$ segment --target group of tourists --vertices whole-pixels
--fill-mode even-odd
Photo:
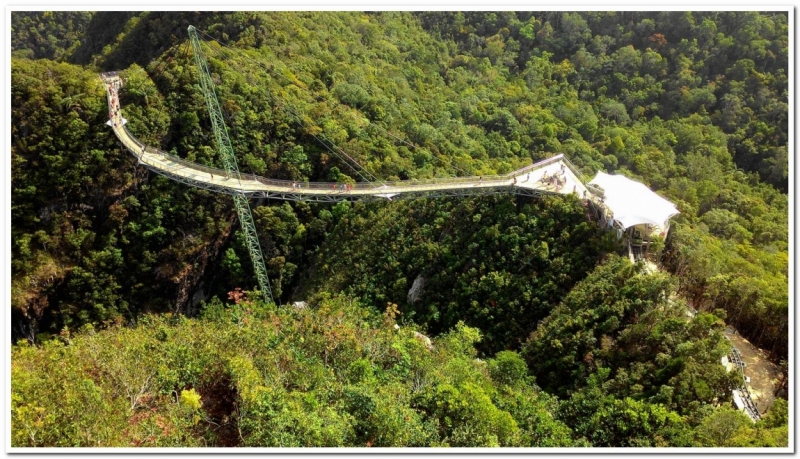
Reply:
[[[108,88],[110,95],[110,106],[109,117],[115,127],[119,124],[115,119],[116,116],[119,116],[119,112],[120,108],[118,97],[116,90],[116,82],[108,83]],[[117,72],[111,72],[115,74]]]
[[[566,179],[564,170],[562,165],[562,170],[553,174],[553,175],[548,176],[546,171],[543,175],[540,181],[544,184],[551,185],[555,185],[555,191],[558,192],[566,183]]]
[[[350,184],[345,184],[343,183],[338,185],[338,188],[339,192],[345,192],[349,193],[352,189],[352,185]],[[331,190],[335,192],[337,188],[336,184],[331,184]]]

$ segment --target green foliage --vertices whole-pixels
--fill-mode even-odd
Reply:
[[[201,396],[193,389],[185,390],[185,389],[181,391],[180,399],[180,403],[186,406],[195,411],[199,410],[202,405],[201,400]]]
[[[516,352],[510,351],[502,351],[496,354],[495,358],[488,362],[490,374],[493,380],[499,383],[514,386],[524,382],[528,372],[528,368],[524,361]]]
[[[666,258],[681,282],[681,288],[688,296],[698,298],[700,304],[705,304],[707,308],[724,308],[730,321],[746,336],[754,335],[756,342],[778,357],[788,350],[788,319],[786,315],[788,304],[788,258],[786,253],[774,250],[760,250],[747,243],[741,244],[733,240],[720,240],[710,235],[701,228],[681,225],[674,228]]]
[[[786,400],[777,399],[767,415],[754,425],[751,419],[742,413],[731,408],[724,407],[714,412],[702,420],[696,432],[701,446],[727,447],[788,447],[788,413]]]
[[[785,399],[777,398],[765,416],[760,420],[760,425],[766,428],[774,428],[788,425],[789,408],[788,403]]]
[[[734,382],[718,361],[729,352],[729,345],[721,333],[724,323],[714,315],[704,313],[687,320],[684,305],[672,299],[675,281],[667,274],[642,274],[642,266],[632,264],[625,258],[613,257],[599,266],[574,288],[531,336],[522,349],[528,365],[542,387],[567,398],[562,419],[581,433],[595,444],[638,444],[627,434],[639,430],[649,438],[662,428],[668,428],[671,438],[664,441],[676,445],[689,442],[681,416],[694,416],[701,410],[727,398]],[[606,426],[607,422],[622,422],[621,411],[648,412],[626,420],[634,425]],[[635,426],[637,422],[656,422],[658,427]],[[612,431],[599,432],[601,426]]]
[[[69,345],[53,340],[36,349],[24,342],[12,348],[12,446],[361,446],[539,446],[572,444],[570,429],[551,415],[557,403],[523,378],[524,363],[512,353],[501,353],[495,360],[516,379],[513,388],[492,378],[485,363],[474,358],[473,344],[481,337],[478,331],[462,324],[434,341],[430,350],[408,326],[395,330],[391,312],[381,316],[344,297],[316,299],[308,310],[274,309],[245,299],[237,304],[209,304],[204,319],[145,315],[135,328],[115,327],[92,334],[69,334]]]
[[[697,429],[697,434],[700,440],[701,445],[706,446],[732,446],[731,442],[734,436],[740,431],[753,424],[748,416],[741,412],[729,407],[723,407],[703,419]]]
[[[142,310],[168,308],[170,294],[177,300],[178,310],[192,312],[185,284],[196,283],[210,262],[209,241],[223,241],[232,222],[220,216],[231,209],[227,199],[192,190],[161,178],[150,179],[135,167],[135,159],[119,145],[106,126],[107,108],[104,91],[96,74],[67,64],[16,59],[12,65],[13,97],[12,167],[13,219],[13,323],[53,332],[63,327],[131,320]],[[152,144],[168,131],[169,115],[162,99],[144,70],[135,66],[124,72],[131,82],[121,97],[131,97],[141,102],[125,111],[135,135]]]
[[[315,262],[316,268],[311,282],[314,291],[346,291],[379,308],[389,302],[399,304],[406,320],[424,323],[430,332],[437,333],[454,326],[460,321],[481,329],[485,338],[481,349],[489,353],[516,346],[533,330],[537,321],[544,318],[570,287],[590,269],[609,246],[604,234],[586,220],[585,210],[578,200],[571,198],[551,198],[522,203],[516,209],[512,197],[488,197],[468,200],[420,200],[382,205],[357,206],[355,211],[344,216],[328,241],[348,241],[348,243],[325,243]],[[413,285],[422,283],[417,295],[410,295]]]
[[[676,413],[667,409],[662,405],[640,401],[627,397],[620,399],[604,395],[595,388],[580,390],[563,405],[560,415],[563,421],[574,428],[576,434],[585,436],[593,446],[624,446],[639,447],[692,446],[691,430],[683,418]]]
[[[50,59],[62,61],[69,57],[72,53],[78,49],[86,38],[84,34],[87,30],[94,13],[87,11],[14,11],[11,17],[12,40],[11,45],[13,56],[35,59]]]

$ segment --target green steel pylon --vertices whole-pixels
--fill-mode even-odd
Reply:
[[[211,77],[196,30],[193,26],[189,26],[188,31],[193,49],[195,62],[199,72],[201,85],[210,116],[215,137],[225,170],[229,177],[241,180],[239,169],[227,131]],[[248,201],[244,194],[234,194],[234,200],[240,221],[242,225],[248,250],[253,263],[260,287],[265,296],[266,301],[273,302],[272,295],[260,245]]]

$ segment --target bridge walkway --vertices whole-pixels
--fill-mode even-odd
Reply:
[[[140,164],[160,174],[189,185],[227,194],[242,194],[254,198],[265,197],[288,200],[333,201],[365,199],[386,199],[427,196],[431,197],[505,193],[513,193],[525,195],[562,194],[576,193],[579,197],[590,198],[596,192],[586,186],[580,178],[580,173],[562,153],[504,175],[475,177],[459,177],[381,182],[359,182],[347,186],[341,183],[311,182],[297,182],[265,178],[251,174],[241,174],[237,177],[228,175],[224,169],[211,167],[188,161],[142,143],[129,132],[120,108],[118,92],[122,82],[115,72],[100,75],[106,89],[109,105],[109,124],[124,146],[138,158]],[[549,182],[542,177],[558,176],[561,183]]]

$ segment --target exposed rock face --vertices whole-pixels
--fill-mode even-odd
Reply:
[[[407,296],[407,300],[409,304],[415,304],[421,300],[422,294],[426,281],[422,274],[419,274],[414,281],[411,287],[408,292]]]
[[[418,332],[414,331],[414,335],[416,339],[420,340],[425,346],[428,350],[432,350],[433,348],[432,342],[430,338]]]

